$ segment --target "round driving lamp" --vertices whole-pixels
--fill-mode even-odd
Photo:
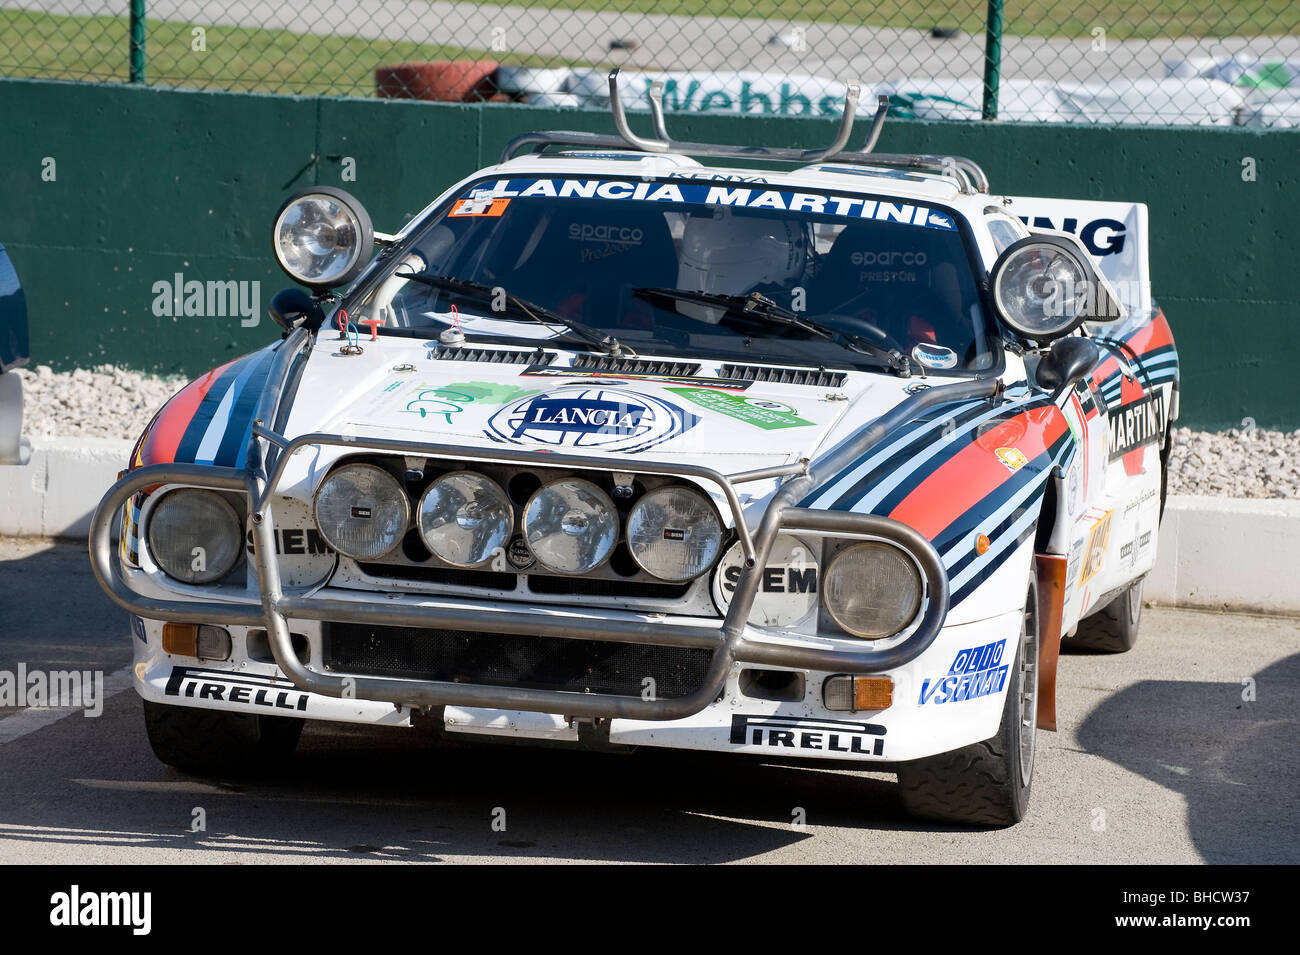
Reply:
[[[477,473],[462,471],[445,474],[434,481],[421,498],[417,511],[417,525],[422,538],[432,553],[445,563],[464,568],[473,567],[486,561],[496,552],[505,547],[513,531],[513,508],[504,490],[492,480]]]
[[[189,488],[182,488],[165,493],[152,510],[147,533],[149,552],[156,564],[171,578],[187,584],[204,584],[216,581],[227,575],[239,560],[243,544],[242,524],[233,506],[223,497],[212,491]]]
[[[375,241],[371,221],[362,204],[344,190],[328,187],[314,187],[290,197],[280,208],[274,220],[272,241],[277,262],[292,280],[313,289],[328,289],[347,283],[357,276],[370,260]]]
[[[1100,291],[1097,287],[1094,272],[1069,241],[1051,236],[1033,236],[1016,241],[1002,253],[992,271],[994,301],[1001,320],[1021,336],[1034,341],[1047,341],[1067,334],[1089,317]]]
[[[523,516],[523,533],[527,545],[540,564],[554,572],[564,574],[582,574],[594,569],[607,559],[619,539],[619,519],[613,503],[599,487],[583,479],[561,479],[546,485],[534,493],[525,506]]]
[[[871,541],[851,545],[838,553],[831,561],[823,577],[822,599],[824,607],[837,625],[849,634],[865,639],[880,639],[892,636],[906,628],[916,617],[921,605],[923,586],[919,571],[910,557],[897,547],[879,542]]]
[[[708,570],[719,555],[723,536],[721,522],[710,501],[699,492],[683,487],[663,487],[646,494],[632,507],[627,524],[627,543],[633,559],[646,572],[660,579],[676,582],[691,580]]]
[[[410,517],[410,504],[402,486],[390,473],[375,465],[358,463],[346,465],[335,470],[322,483],[315,497],[315,517],[318,528],[330,547],[355,560],[374,560],[384,556],[394,549],[405,533]]]

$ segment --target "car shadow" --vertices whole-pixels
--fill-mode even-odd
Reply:
[[[66,716],[0,748],[0,857],[44,858],[43,846],[83,849],[87,858],[115,859],[114,847],[199,850],[196,860],[216,852],[231,860],[271,852],[317,858],[433,860],[467,858],[556,857],[585,861],[734,861],[752,858],[810,839],[815,828],[848,827],[880,830],[920,828],[903,813],[892,775],[814,763],[783,763],[760,757],[641,748],[631,755],[512,745],[397,729],[309,723],[297,755],[277,778],[259,781],[189,777],[158,762],[148,746],[138,696],[128,689],[107,700],[101,717]],[[34,668],[118,671],[131,662],[130,620],[94,584],[83,543],[6,540],[0,551],[0,580],[5,594],[0,619],[0,669]],[[207,829],[194,829],[198,809]]]
[[[195,851],[194,861],[228,861],[270,853],[314,859],[344,858],[416,862],[544,858],[594,862],[714,863],[750,860],[810,839],[815,828],[915,829],[901,809],[892,776],[828,767],[780,764],[756,757],[641,749],[629,755],[453,740],[419,731],[309,724],[296,755],[273,779],[205,778],[184,774],[158,763],[148,746],[136,696],[128,691],[111,698],[98,721],[71,716],[0,752],[7,781],[0,781],[0,841],[25,842],[32,861],[45,857],[41,845],[75,847],[95,859],[114,847]]]
[[[258,781],[191,777],[158,763],[148,745],[137,695],[129,689],[109,699],[97,720],[73,714],[0,748],[0,842],[12,840],[0,854],[27,843],[36,859],[42,844],[85,847],[92,857],[113,846],[192,849],[243,856],[276,851],[315,858],[436,859],[549,856],[585,861],[720,862],[750,859],[811,838],[814,829],[948,830],[911,820],[903,811],[892,774],[815,761],[644,748],[629,755],[500,743],[418,731],[309,723],[296,756],[277,778]],[[110,602],[92,579],[83,543],[6,540],[0,554],[0,578],[4,591],[0,670],[18,666],[117,671],[131,663],[130,618]],[[202,809],[206,828],[195,831],[195,809]]]
[[[1237,683],[1212,683],[1176,680],[1145,680],[1109,696],[1088,715],[1076,734],[1083,749],[1181,794],[1186,798],[1189,834],[1205,862],[1220,864],[1300,863],[1300,822],[1293,807],[1300,782],[1300,656],[1296,653]],[[1292,807],[1291,811],[1278,815],[1278,806]]]

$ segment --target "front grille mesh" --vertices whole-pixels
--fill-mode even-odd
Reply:
[[[324,661],[327,668],[337,672],[505,687],[515,687],[641,697],[646,677],[653,679],[656,699],[671,699],[688,695],[702,684],[713,653],[710,649],[665,647],[560,638],[335,623],[324,626]]]
[[[770,367],[746,365],[723,364],[719,373],[720,377],[752,381],[838,388],[842,386],[847,378],[846,373],[816,369]]]
[[[572,360],[572,368],[576,369],[606,371],[672,377],[687,377],[695,375],[700,369],[699,362],[681,362],[628,358],[618,358],[607,355],[583,355],[579,354]]]
[[[455,347],[439,346],[431,352],[430,357],[434,360],[470,362],[493,364],[549,365],[555,358],[557,353],[540,350],[529,351],[461,346]]]

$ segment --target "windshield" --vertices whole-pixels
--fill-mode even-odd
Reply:
[[[905,353],[928,370],[978,370],[993,366],[988,329],[968,250],[952,213],[894,199],[789,191],[693,181],[627,181],[558,178],[491,180],[473,185],[419,230],[413,244],[390,264],[354,313],[432,337],[455,322],[472,339],[488,336],[535,341],[559,337],[581,343],[558,319],[610,336],[639,353],[698,355],[704,351],[725,359],[879,366],[882,360],[852,345],[859,341]],[[768,300],[765,308],[753,308],[753,292]],[[814,335],[808,324],[837,333]],[[778,319],[797,315],[806,325]]]

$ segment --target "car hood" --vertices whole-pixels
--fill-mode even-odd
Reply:
[[[555,349],[548,365],[472,359],[487,352],[470,346],[450,353],[429,342],[387,337],[363,343],[361,355],[342,355],[336,335],[326,332],[316,344],[299,384],[284,431],[289,438],[312,432],[341,433],[363,446],[367,438],[410,440],[471,448],[517,448],[522,452],[574,454],[597,457],[612,465],[620,458],[699,464],[727,473],[809,459],[898,403],[916,383],[884,373],[850,372],[838,386],[719,379],[717,364],[704,358],[694,375],[672,375],[671,360],[637,362],[635,369],[572,368],[573,353]]]

